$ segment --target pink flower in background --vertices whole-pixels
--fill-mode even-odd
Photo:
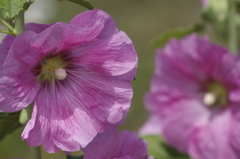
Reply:
[[[141,128],[139,131],[140,134],[143,135],[157,135],[162,133],[161,127],[159,126],[160,120],[158,116],[159,115],[152,115]]]
[[[200,0],[201,3],[203,7],[207,7],[209,4],[209,0]]]
[[[152,117],[157,117],[160,119],[148,123],[141,131],[146,132],[145,128],[159,127],[158,132],[161,133],[169,144],[175,147],[180,151],[188,153],[193,159],[239,159],[240,157],[240,104],[240,70],[239,59],[230,54],[228,50],[221,46],[215,45],[210,43],[207,37],[201,38],[194,34],[179,40],[171,40],[164,49],[158,50],[156,58],[156,65],[154,74],[151,83],[151,89],[145,98],[146,105],[149,110]]]
[[[147,147],[147,143],[142,139],[138,137],[136,132],[130,132],[126,130],[123,130],[119,135],[116,131],[111,133],[105,133],[97,135],[97,137],[83,150],[85,154],[84,155],[84,159],[153,159],[152,157],[148,157]]]
[[[99,132],[103,132],[110,126],[117,123],[123,119],[128,111],[133,93],[130,81],[135,77],[137,64],[137,56],[131,41],[125,33],[118,30],[116,25],[112,18],[106,13],[100,10],[91,10],[78,15],[68,24],[60,22],[44,28],[36,24],[35,27],[42,31],[38,32],[34,31],[25,31],[14,39],[4,64],[4,74],[0,80],[0,110],[7,112],[11,112],[20,110],[32,103],[33,107],[32,118],[27,124],[22,134],[22,139],[27,139],[27,143],[32,146],[38,146],[42,144],[47,152],[52,153],[60,150],[67,151],[77,151],[82,147],[86,147]]]

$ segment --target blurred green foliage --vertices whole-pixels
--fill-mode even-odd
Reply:
[[[22,126],[19,121],[19,117],[20,113],[19,111],[17,112],[9,113],[3,114],[5,113],[0,113],[0,131],[1,129],[0,134],[0,143],[4,138],[5,136],[10,134],[16,130],[17,129],[21,127],[22,127]]]
[[[143,99],[145,94],[149,89],[149,83],[154,67],[154,61],[155,51],[153,47],[151,47],[150,42],[157,37],[161,35],[164,31],[176,28],[194,25],[196,23],[200,21],[201,7],[199,0],[90,0],[96,9],[97,8],[103,10],[112,16],[116,22],[120,30],[126,32],[133,42],[139,58],[138,72],[137,73],[136,80],[132,82],[134,91],[134,96],[132,100],[132,105],[125,123],[118,129],[126,129],[132,131],[137,131],[143,124],[149,115],[144,107]],[[31,159],[30,154],[30,150],[25,141],[21,141],[21,135],[23,128],[16,130],[13,134],[7,136],[0,144],[0,159],[19,158]],[[59,21],[68,22],[76,15],[88,9],[68,1],[57,1],[58,12],[55,17],[45,23],[51,23]],[[55,154],[49,154],[43,151],[42,150],[43,159],[66,159],[66,156],[64,152],[59,152]],[[74,155],[81,155],[81,152],[75,152]]]
[[[149,155],[155,158],[156,159],[191,159],[185,154],[183,154],[179,152],[167,144],[166,143],[162,137],[158,135],[150,135],[146,136],[141,136],[144,140],[148,142],[148,149]]]

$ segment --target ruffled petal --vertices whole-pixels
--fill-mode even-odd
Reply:
[[[25,26],[26,31],[32,31],[38,34],[53,24],[50,25],[44,24],[28,23]],[[15,38],[16,37],[12,35],[8,35],[2,40],[2,44],[9,50]]]
[[[47,24],[41,24],[31,23],[27,23],[25,27],[26,30],[28,31],[32,31],[36,33],[37,34],[41,33],[43,31],[49,27],[53,25],[54,25],[54,23],[49,25]]]
[[[219,110],[214,110],[209,118],[209,119],[208,123],[204,126],[198,128],[194,133],[190,142],[189,143],[189,153],[192,158],[197,159],[227,159],[225,158],[234,159],[238,159],[239,157],[235,152],[229,141],[230,133],[231,133],[229,128],[231,127],[232,123],[231,117],[231,113],[230,109],[217,109]]]
[[[200,38],[195,34],[193,34],[184,38],[180,41],[174,39],[169,42],[167,46],[163,49],[158,51],[156,59],[156,66],[155,75],[160,81],[156,80],[152,82],[156,83],[152,87],[158,85],[163,86],[165,83],[171,87],[178,87],[183,90],[186,89],[191,91],[192,90],[197,91],[199,85],[203,85],[207,80],[211,80],[213,79],[223,83],[224,84],[226,83],[226,79],[229,78],[229,70],[233,68],[235,59],[232,55],[228,53],[228,50],[224,47],[216,45],[210,44],[208,38]],[[215,60],[219,58],[221,60]]]
[[[114,158],[115,159],[133,159],[133,157],[129,156],[122,156],[124,157]]]
[[[150,109],[150,112],[154,112],[153,115],[158,115],[162,124],[158,127],[162,129],[162,134],[169,144],[175,147],[180,151],[187,152],[188,144],[191,138],[190,137],[193,132],[200,126],[206,123],[210,114],[207,107],[206,107],[197,99],[192,98],[188,98],[182,94],[173,91],[171,92],[167,92],[149,93],[147,100],[152,101],[147,103],[152,104],[147,107]]]
[[[224,47],[216,45],[210,43],[207,37],[199,38],[195,33],[180,40],[172,39],[164,49],[158,50],[156,58],[156,68],[151,83],[151,91],[146,96],[146,105],[152,116],[159,116],[161,123],[162,133],[168,143],[181,151],[189,153],[195,159],[212,159],[216,158],[220,159],[227,158],[235,159],[240,154],[237,147],[240,143],[238,140],[238,131],[237,122],[231,119],[231,113],[233,102],[239,103],[239,65],[239,57],[234,56]],[[224,105],[227,107],[218,107],[208,106],[203,103],[204,94],[208,92],[206,85],[210,82],[218,82],[223,85],[224,89],[228,92],[228,104]],[[238,109],[232,112],[238,113]],[[232,132],[230,133],[231,128]]]
[[[9,51],[10,48],[15,38],[13,35],[6,35],[2,41],[2,43],[7,50]]]
[[[103,75],[110,76],[115,76],[119,79],[130,81],[136,76],[136,70],[138,58],[133,46],[132,42],[123,31],[117,31],[111,36],[106,36],[100,39],[98,38],[84,45],[79,46],[73,49],[71,53],[73,57],[74,61],[73,62],[78,66],[87,70],[93,71]]]
[[[95,25],[99,25],[100,24],[104,26],[97,38],[89,43],[88,43],[73,50],[74,58],[77,64],[78,62],[83,67],[89,67],[86,69],[92,69],[97,72],[103,74],[111,76],[125,75],[120,77],[128,80],[132,80],[135,76],[136,69],[137,65],[137,57],[132,42],[127,35],[123,32],[118,30],[116,24],[112,18],[106,13],[100,10],[96,9],[95,10],[87,11],[83,13],[76,16],[70,23],[79,27],[91,27]]]
[[[27,46],[30,38],[36,34],[27,30],[25,33],[18,36],[14,41],[6,59],[3,66],[4,73],[0,80],[0,110],[7,112],[17,111],[24,108],[32,103],[38,90],[38,85],[36,77],[33,74],[31,69],[33,65],[35,65],[38,61],[35,54],[34,55],[35,51]],[[29,54],[27,53],[32,52]]]
[[[127,112],[130,107],[131,99],[133,95],[131,83],[128,81],[119,80],[116,78],[109,76],[103,76],[95,72],[85,70],[80,68],[79,69],[74,69],[70,70],[70,69],[67,70],[68,74],[68,80],[66,83],[66,87],[70,87],[76,96],[77,100],[81,101],[81,106],[85,107],[89,111],[99,120],[105,123],[115,124],[125,117]]]
[[[5,60],[8,53],[9,49],[7,48],[2,44],[0,44],[0,76],[2,76],[4,71],[3,70],[3,64]]]
[[[62,84],[57,84],[54,86],[50,85],[46,85],[39,91],[38,95],[35,100],[35,105],[34,106],[37,112],[36,118],[33,120],[31,124],[27,125],[23,133],[22,138],[27,140],[28,144],[32,146],[37,146],[42,144],[47,152],[54,153],[60,149],[64,151],[70,151],[70,152],[79,150],[81,147],[85,147],[97,134],[99,132],[105,131],[108,125],[98,120],[88,109],[83,106],[82,101],[77,99],[78,94],[73,93],[73,88],[66,82],[62,81]],[[34,127],[30,127],[34,122]]]
[[[232,104],[230,108],[231,108],[231,118],[230,123],[227,123],[230,125],[226,125],[229,127],[229,141],[231,145],[234,149],[238,155],[239,157],[240,155],[240,146],[239,148],[240,142],[240,132],[239,134],[240,128],[240,112],[239,105],[237,102],[236,104]]]
[[[103,25],[101,24],[86,28],[82,28],[72,25],[60,22],[59,22],[49,27],[39,34],[31,39],[31,43],[29,43],[30,47],[39,49],[39,51],[43,54],[57,54],[64,51],[68,50],[77,45],[80,45],[92,40],[93,39],[97,37],[101,31],[103,27]]]
[[[70,24],[77,26],[81,28],[87,28],[92,27],[98,25],[102,25],[104,26],[101,32],[98,36],[97,38],[101,39],[103,37],[105,38],[109,36],[112,36],[112,33],[113,35],[116,30],[117,32],[117,27],[115,21],[105,12],[101,10],[95,9],[94,10],[90,10],[86,11],[85,12],[74,17],[70,22]]]
[[[147,144],[142,139],[137,137],[137,133],[135,132],[131,132],[124,130],[119,134],[113,134],[110,136],[105,136],[105,138],[97,139],[98,137],[85,148],[84,151],[85,152],[84,159],[102,159],[102,158],[106,159],[110,159],[114,158],[119,159],[129,159],[127,158],[142,159],[147,158]]]

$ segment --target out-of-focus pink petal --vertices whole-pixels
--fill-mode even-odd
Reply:
[[[186,89],[192,91],[198,91],[200,86],[207,80],[212,79],[218,80],[220,82],[226,83],[226,80],[229,76],[229,70],[233,68],[234,64],[236,61],[233,56],[229,54],[227,49],[218,45],[210,44],[207,38],[200,38],[194,34],[184,38],[180,41],[174,39],[169,42],[167,46],[163,49],[158,51],[156,58],[156,67],[155,74],[154,78],[159,79],[157,80],[153,79],[152,87],[162,87],[166,85],[179,88],[183,91]],[[225,62],[227,66],[223,65]]]
[[[162,133],[165,138],[169,144],[173,145],[175,147],[180,151],[185,152],[188,150],[188,144],[191,140],[191,136],[198,127],[200,127],[208,122],[208,118],[210,117],[210,114],[206,108],[200,103],[196,100],[192,100],[188,99],[190,100],[184,100],[176,102],[172,107],[171,110],[165,109],[163,107],[163,116],[161,117],[162,125]]]
[[[200,0],[201,3],[203,7],[207,7],[209,4],[209,0]]]
[[[154,134],[158,135],[162,133],[161,124],[159,117],[155,116],[151,116],[141,128],[139,131],[140,134],[143,135],[156,135]]]
[[[85,155],[84,154],[84,159],[103,159],[101,158],[108,159],[137,159],[145,159],[147,156],[147,145],[142,139],[137,137],[137,133],[135,132],[131,132],[124,130],[119,134],[113,134],[110,136],[106,136],[106,138],[101,138],[101,140],[97,139],[98,137],[84,149]]]
[[[192,134],[192,138],[189,143],[189,152],[191,157],[195,159],[226,159],[226,158],[233,159],[238,159],[239,157],[235,152],[235,151],[232,146],[229,139],[231,131],[230,127],[231,127],[232,123],[231,116],[231,111],[222,110],[221,109],[219,110],[215,110],[209,118],[208,124],[207,122],[205,126],[200,127]]]
[[[232,113],[238,114],[238,109],[233,105],[239,105],[240,96],[238,97],[240,85],[239,80],[240,76],[239,72],[239,57],[233,55],[224,47],[210,43],[207,37],[201,38],[194,33],[180,40],[173,39],[169,42],[164,49],[158,50],[156,58],[156,68],[151,83],[151,91],[146,95],[145,100],[146,105],[152,117],[156,116],[161,120],[155,125],[162,129],[162,134],[168,143],[183,152],[189,153],[191,157],[198,159],[228,158],[235,159],[240,154],[236,147],[239,143],[237,133],[240,128],[238,129],[236,117],[233,121],[231,118]],[[217,106],[205,103],[204,98],[206,94],[212,91],[207,85],[212,85],[211,81],[222,84],[217,86],[227,92],[227,103],[216,104]],[[214,142],[208,142],[213,138]]]

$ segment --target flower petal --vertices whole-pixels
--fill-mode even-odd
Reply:
[[[3,70],[3,64],[5,60],[9,50],[9,48],[5,47],[5,45],[4,44],[0,44],[0,75],[1,77],[4,71]]]
[[[65,51],[77,45],[80,45],[89,41],[90,41],[98,36],[101,31],[103,27],[103,25],[102,24],[91,26],[93,27],[86,28],[82,28],[72,25],[60,22],[59,22],[49,27],[39,34],[31,39],[33,41],[30,43],[30,47],[34,48],[38,48],[39,50],[42,54],[57,53]]]
[[[151,93],[147,96],[150,96],[146,99],[149,100],[154,104],[148,106],[151,112],[156,112],[154,114],[160,118],[161,124],[159,127],[162,128],[162,134],[169,144],[175,147],[180,151],[187,152],[188,147],[188,143],[190,140],[191,135],[195,130],[197,128],[202,125],[206,123],[209,116],[208,108],[207,108],[197,99],[192,98],[188,98],[183,94],[179,94],[173,91],[174,92],[165,92]]]
[[[98,159],[102,158],[106,159],[110,159],[114,158],[119,159],[133,159],[131,158],[138,159],[143,159],[148,156],[147,155],[147,143],[142,140],[141,138],[137,137],[137,133],[135,132],[131,132],[124,130],[119,134],[113,134],[110,136],[106,136],[105,134],[105,138],[98,139],[99,138],[97,135],[96,140],[95,140],[88,145],[84,150],[85,153],[84,158],[87,159]]]
[[[116,30],[117,32],[117,27],[115,21],[105,12],[101,10],[95,9],[94,10],[90,10],[86,11],[85,12],[74,17],[70,22],[70,24],[75,25],[81,28],[87,28],[92,27],[98,25],[103,25],[104,27],[100,34],[99,34],[98,38],[100,39],[103,37],[112,36],[112,33],[113,35]]]
[[[233,159],[237,159],[239,158],[232,147],[229,141],[230,130],[229,128],[231,125],[231,111],[227,109],[219,109],[214,111],[210,117],[208,123],[204,126],[198,128],[192,136],[192,138],[189,144],[189,152],[191,157],[195,159],[224,159],[228,158]]]
[[[231,107],[231,119],[227,126],[229,127],[229,141],[232,146],[236,150],[236,154],[238,151],[238,155],[240,155],[239,153],[240,149],[239,147],[240,141],[240,133],[239,135],[240,127],[240,112],[239,105],[237,102],[236,104],[232,104]]]
[[[81,102],[81,106],[86,108],[99,120],[105,123],[109,123],[114,124],[120,121],[124,117],[130,106],[132,96],[133,96],[132,88],[131,83],[127,81],[119,80],[116,78],[109,76],[103,76],[94,72],[87,71],[83,69],[67,70],[68,74],[68,81],[66,82],[72,90],[77,96],[76,97]]]
[[[155,116],[152,115],[141,128],[139,131],[140,134],[143,135],[156,135],[154,134],[158,135],[162,133],[161,124],[159,117]]]
[[[210,44],[207,38],[199,38],[197,35],[193,34],[186,37],[180,41],[173,39],[169,43],[163,50],[159,50],[156,59],[156,66],[155,75],[161,80],[157,83],[162,83],[163,79],[169,85],[172,87],[178,87],[182,86],[182,90],[194,87],[195,86],[204,84],[208,80],[214,79],[220,82],[226,83],[225,79],[229,77],[228,75],[230,69],[227,67],[233,66],[230,61],[234,61],[234,57],[228,53],[227,49],[221,46]],[[219,58],[221,60],[215,60]],[[183,88],[184,85],[187,88]],[[229,63],[231,65],[226,65]]]
[[[27,30],[25,33],[18,36],[14,41],[6,59],[3,67],[4,73],[0,80],[0,88],[1,86],[0,93],[0,110],[7,112],[11,112],[20,110],[31,104],[38,90],[38,84],[36,78],[31,71],[31,64],[34,65],[37,63],[38,59],[35,58],[35,51],[26,46],[30,38],[36,34]],[[34,53],[29,55],[28,52]]]
[[[43,145],[46,151],[50,153],[54,153],[60,149],[64,151],[76,151],[80,149],[80,147],[85,147],[97,134],[99,132],[106,130],[108,124],[105,124],[96,119],[94,115],[82,105],[82,101],[79,101],[76,96],[79,96],[74,93],[70,87],[66,87],[63,85],[68,85],[68,82],[64,82],[61,84],[56,84],[55,86],[49,85],[44,86],[39,92],[35,100],[35,104],[34,106],[37,112],[36,118],[28,125],[26,127],[23,133],[22,138],[27,140],[29,145],[34,146]],[[34,128],[31,126],[35,120]]]
[[[110,37],[105,37],[101,39],[96,39],[82,46],[77,47],[73,49],[71,53],[73,57],[74,61],[73,61],[76,65],[85,69],[93,71],[103,75],[110,76],[118,76],[118,79],[122,79],[130,81],[136,76],[137,59],[137,55],[133,47],[132,41],[129,39],[125,33],[121,31],[117,31],[115,34]]]
[[[50,26],[52,25],[41,24],[31,23],[27,23],[25,26],[26,31],[32,31],[38,34]],[[8,35],[2,40],[2,44],[7,48],[8,48],[9,51],[10,47],[12,44],[15,38],[13,35]]]
[[[55,24],[49,24],[51,25],[45,24],[41,24],[31,23],[27,23],[25,27],[26,30],[28,31],[32,31],[36,33],[37,34],[41,33],[43,31],[49,27]]]

